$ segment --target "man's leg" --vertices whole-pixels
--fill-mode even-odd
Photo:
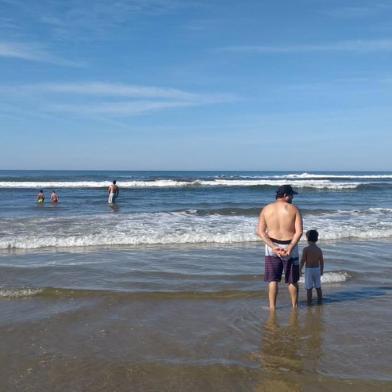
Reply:
[[[289,292],[291,298],[292,308],[296,308],[298,305],[298,287],[299,275],[299,265],[294,263],[295,259],[290,259],[284,262],[285,283],[288,284],[288,288]]]
[[[318,304],[321,304],[322,302],[322,292],[321,288],[316,288],[318,300]]]
[[[307,289],[307,305],[311,305],[312,303],[312,290],[314,289]]]
[[[268,292],[269,298],[269,306],[270,310],[275,310],[276,308],[276,304],[278,292],[278,282],[274,281],[270,282],[269,283],[269,288]]]
[[[298,306],[298,284],[296,283],[289,283],[288,288],[290,295],[291,299],[292,307],[295,308]]]

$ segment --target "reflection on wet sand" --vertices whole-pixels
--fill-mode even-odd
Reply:
[[[266,391],[274,392],[297,391],[303,390],[305,380],[312,380],[317,374],[320,362],[323,330],[322,323],[322,307],[308,308],[305,314],[300,313],[295,309],[291,311],[288,321],[286,325],[280,323],[276,312],[270,312],[268,319],[265,323],[262,331],[261,348],[259,357],[262,367],[262,371],[263,375],[261,383],[255,389],[257,392]],[[302,327],[299,322],[303,322]]]

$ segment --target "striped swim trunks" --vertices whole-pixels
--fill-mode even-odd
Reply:
[[[299,279],[299,255],[298,246],[296,245],[293,249],[290,257],[281,257],[274,253],[270,247],[267,244],[265,247],[265,266],[264,281],[269,282],[275,281],[280,282],[282,277],[282,273],[284,272],[285,278],[285,283],[297,283]],[[280,248],[286,249],[292,240],[283,241],[270,238],[273,244]]]

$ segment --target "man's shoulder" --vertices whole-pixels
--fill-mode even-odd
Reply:
[[[289,203],[283,203],[276,201],[273,202],[268,204],[263,207],[262,211],[267,212],[271,210],[276,210],[283,209],[287,210],[288,209],[296,213],[298,212],[299,213],[300,212],[298,208],[298,207],[293,204]]]
[[[296,213],[300,213],[300,212],[299,208],[295,205],[293,204],[289,204],[292,211]]]
[[[268,211],[276,208],[276,204],[278,203],[274,202],[271,202],[273,203],[270,203],[264,206],[262,210],[262,212],[268,212]]]

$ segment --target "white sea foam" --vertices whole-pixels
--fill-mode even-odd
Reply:
[[[42,292],[42,289],[22,288],[18,289],[14,289],[0,288],[0,298],[13,298],[28,297],[36,295]]]
[[[321,278],[321,283],[325,284],[342,283],[350,279],[351,277],[347,272],[343,271],[339,271],[335,272],[325,272]],[[298,283],[304,283],[304,278],[302,275]]]
[[[136,180],[128,181],[119,181],[118,184],[121,188],[172,188],[197,187],[236,187],[269,186],[275,187],[286,184],[287,180],[283,179],[219,179],[186,181],[169,179],[164,179],[149,181]],[[43,189],[48,188],[52,189],[67,188],[106,188],[110,185],[110,181],[23,181],[0,181],[0,188],[37,189]],[[359,182],[333,182],[327,179],[301,180],[295,179],[290,181],[292,186],[298,188],[308,188],[338,190],[353,189],[364,183]]]
[[[257,221],[256,217],[234,215],[221,215],[217,214],[201,216],[188,211],[173,213],[149,213],[105,215],[93,215],[66,217],[10,219],[0,219],[0,249],[30,249],[46,247],[66,248],[73,247],[123,245],[178,244],[217,243],[224,244],[260,241],[255,234]],[[319,215],[306,215],[304,219],[304,230],[315,228],[319,231],[321,240],[370,239],[392,238],[392,209],[369,209],[362,211],[341,211]]]
[[[329,173],[321,174],[323,173],[314,174],[305,172],[300,174],[289,174],[281,176],[272,176],[275,178],[299,179],[355,179],[366,179],[373,180],[382,179],[380,180],[387,179],[392,179],[392,174],[363,174],[359,175],[349,174],[333,174]]]

